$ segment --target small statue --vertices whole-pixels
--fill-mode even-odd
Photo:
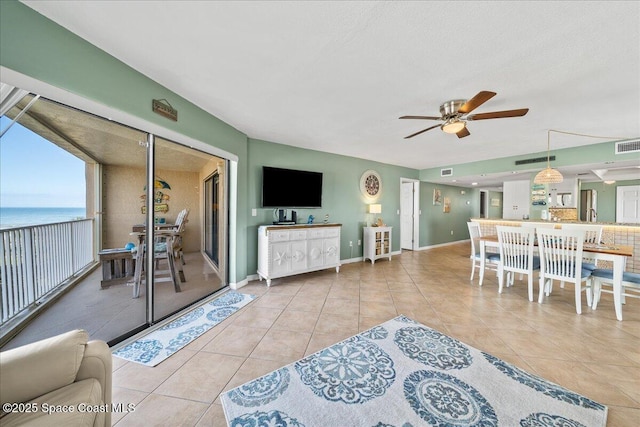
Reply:
[[[313,215],[309,215],[308,218],[307,224],[313,224],[314,218],[314,216]]]
[[[324,222],[326,225],[329,221],[329,214],[326,214],[325,217]]]

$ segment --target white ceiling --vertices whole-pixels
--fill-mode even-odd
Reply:
[[[592,1],[545,2],[435,1],[424,2],[250,1],[62,1],[48,2],[28,0],[24,3],[253,138],[419,169],[546,151],[548,129],[626,139],[640,136],[640,2]],[[529,107],[529,113],[523,117],[468,122],[471,135],[461,140],[436,128],[406,141],[404,137],[439,122],[397,119],[403,115],[439,115],[439,104],[452,99],[469,99],[481,90],[497,91],[497,95],[474,111],[478,113]],[[552,133],[552,150],[606,141]],[[600,169],[615,167],[595,164],[590,167]]]

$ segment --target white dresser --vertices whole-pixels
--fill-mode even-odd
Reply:
[[[364,227],[363,234],[363,261],[370,259],[372,264],[374,263],[376,259],[385,258],[391,259],[391,245],[392,227],[381,226],[383,227]]]
[[[306,224],[302,225],[267,225],[258,227],[258,275],[260,280],[265,279],[270,287],[271,279],[336,267],[338,273],[340,266],[340,240],[341,224]]]

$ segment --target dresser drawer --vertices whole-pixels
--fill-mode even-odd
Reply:
[[[307,231],[305,230],[294,230],[289,232],[290,234],[290,240],[306,240],[307,238]]]
[[[274,242],[289,241],[290,239],[290,232],[288,231],[269,231],[269,236],[268,234],[269,242]]]
[[[323,238],[325,235],[325,230],[322,228],[316,228],[312,229],[308,229],[308,238],[310,239],[314,239]]]
[[[338,228],[328,228],[324,230],[324,237],[338,237],[340,234],[340,229]]]

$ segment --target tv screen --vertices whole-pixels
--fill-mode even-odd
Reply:
[[[323,175],[319,172],[304,171],[263,166],[262,185],[262,207],[269,208],[320,208],[322,205],[322,191]]]

